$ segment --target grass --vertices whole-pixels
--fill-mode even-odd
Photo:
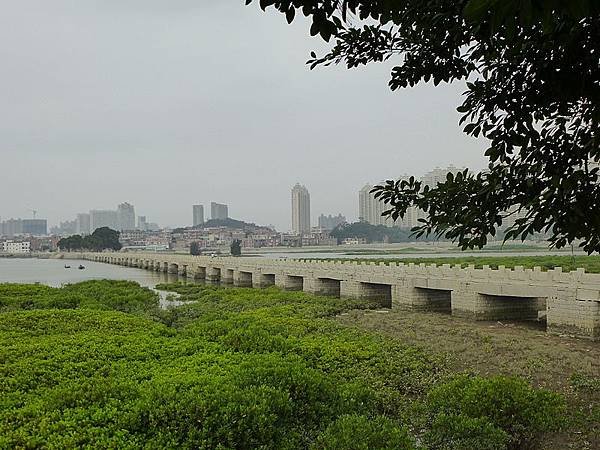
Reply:
[[[0,285],[0,444],[0,448],[64,448],[343,449],[482,449],[558,448],[556,442],[571,444],[575,431],[591,441],[592,430],[581,423],[582,405],[574,401],[572,392],[558,384],[543,383],[525,371],[480,371],[498,348],[493,336],[454,328],[454,322],[439,324],[430,331],[431,342],[444,341],[439,346],[429,345],[418,336],[426,326],[409,321],[399,325],[390,320],[405,317],[372,312],[378,306],[367,301],[328,298],[270,288],[261,290],[178,284],[157,286],[180,294],[185,306],[161,311],[156,293],[128,282],[92,281],[55,289],[32,285]],[[593,368],[566,374],[573,392],[595,392],[597,384]],[[459,349],[487,349],[480,360],[461,365],[446,343],[453,340]],[[536,373],[552,368],[543,352],[534,360]],[[597,403],[590,403],[593,423]],[[572,409],[565,412],[565,397]]]
[[[530,256],[506,257],[502,256],[478,257],[446,257],[424,258],[404,258],[400,259],[386,258],[363,258],[359,259],[339,258],[323,258],[318,260],[329,261],[344,261],[371,262],[388,264],[392,263],[415,264],[419,264],[423,263],[428,265],[433,264],[440,265],[444,264],[459,265],[463,267],[473,265],[477,268],[482,268],[485,264],[495,269],[502,265],[508,268],[513,268],[517,266],[521,266],[527,269],[532,269],[539,266],[544,271],[550,270],[556,267],[562,267],[564,272],[574,271],[578,268],[583,268],[589,273],[600,273],[600,256],[579,256]]]

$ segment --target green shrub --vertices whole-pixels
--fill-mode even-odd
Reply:
[[[509,447],[514,448],[521,448],[533,441],[538,433],[557,429],[562,422],[565,406],[564,400],[560,395],[544,390],[533,389],[524,380],[500,376],[486,378],[461,375],[450,381],[437,386],[428,394],[429,407],[434,417],[433,423],[442,424],[446,423],[452,426],[448,432],[452,432],[458,423],[445,421],[437,416],[455,416],[474,419],[482,419],[497,428],[504,431],[509,437]]]
[[[429,431],[425,434],[425,441],[429,450],[505,450],[509,444],[510,438],[507,433],[488,422],[486,418],[474,418],[456,415],[447,415],[442,413],[436,416]]]
[[[401,450],[411,450],[416,448],[413,440],[407,431],[392,421],[382,416],[372,418],[362,415],[345,415],[335,421],[318,437],[316,442],[310,449],[315,450],[386,450],[390,449]]]
[[[158,295],[149,289],[145,288],[134,282],[126,281],[92,280],[57,288],[35,285],[0,284],[0,312],[37,309],[84,309],[113,310],[141,314],[156,311],[159,305]]]
[[[415,449],[415,444],[403,425],[409,423],[433,449],[499,449],[505,440],[515,448],[539,432],[553,428],[562,403],[554,394],[533,390],[523,381],[502,378],[488,379],[462,377],[439,385],[443,364],[424,351],[372,333],[362,332],[337,324],[327,317],[345,309],[370,306],[368,302],[342,300],[278,290],[224,289],[182,284],[163,286],[182,294],[181,300],[197,302],[164,312],[157,309],[157,295],[131,282],[92,281],[57,289],[40,286],[0,285],[0,448],[189,448],[293,450],[298,448],[331,449]]]

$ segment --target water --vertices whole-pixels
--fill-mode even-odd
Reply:
[[[0,258],[0,283],[39,283],[55,287],[59,287],[65,284],[76,283],[88,280],[108,279],[115,280],[127,280],[136,282],[145,287],[154,288],[157,284],[178,281],[178,275],[170,274],[89,261],[28,258],[24,259],[12,258]],[[77,268],[80,264],[86,267],[83,271]],[[71,269],[66,269],[64,265],[70,265]]]

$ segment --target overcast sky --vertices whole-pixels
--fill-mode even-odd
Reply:
[[[464,85],[434,87],[430,84],[394,93],[388,90],[389,67],[377,66],[350,71],[340,67],[309,71],[305,65],[311,50],[325,50],[325,45],[317,38],[310,38],[306,21],[289,26],[277,12],[262,12],[255,3],[246,7],[243,0],[21,0],[4,3],[0,17],[0,217],[31,217],[30,208],[53,224],[92,209],[111,209],[124,200],[136,205],[136,213],[167,226],[191,225],[193,204],[202,203],[208,211],[211,200],[230,204],[230,216],[288,230],[291,225],[290,189],[297,181],[307,186],[311,195],[313,223],[320,213],[343,214],[354,220],[358,214],[358,191],[365,183],[405,174],[420,175],[434,167],[450,165],[484,168],[483,150],[487,143],[464,136],[458,126],[459,115],[456,111]]]

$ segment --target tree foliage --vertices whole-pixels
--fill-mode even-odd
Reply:
[[[199,255],[201,254],[200,247],[199,243],[195,241],[190,243],[190,254],[193,255]]]
[[[72,251],[75,250],[84,250],[95,251],[112,250],[119,251],[122,247],[119,241],[119,237],[120,233],[107,227],[97,228],[91,235],[84,236],[76,235],[61,239],[58,243],[58,247],[62,250]]]
[[[230,247],[230,254],[233,256],[241,256],[241,242],[239,239],[235,239],[232,243]]]
[[[488,169],[481,173],[465,171],[436,186],[426,186],[412,178],[407,181],[390,181],[375,189],[375,194],[391,206],[386,215],[396,218],[404,215],[410,206],[415,205],[426,212],[426,216],[414,230],[417,236],[429,235],[442,236],[457,242],[463,249],[484,246],[511,213],[519,216],[505,235],[505,239],[522,238],[536,232],[549,233],[550,244],[559,248],[576,241],[588,252],[600,251],[600,187],[597,162],[600,158],[600,3],[596,0],[533,0],[511,1],[483,0],[259,0],[263,9],[272,6],[284,14],[290,23],[298,10],[312,20],[311,33],[336,42],[328,53],[319,57],[314,52],[308,62],[311,67],[343,63],[349,68],[390,60],[396,62],[389,84],[392,90],[413,86],[421,82],[465,82],[464,102],[458,108],[465,134],[488,139]]]
[[[432,431],[430,442],[448,443],[448,436],[475,444],[488,443],[498,435],[525,444],[541,432],[556,430],[555,419],[563,414],[559,396],[518,383],[471,377],[448,381],[440,377],[445,359],[430,355],[427,351],[374,333],[361,332],[328,319],[346,311],[378,307],[375,301],[312,296],[302,292],[286,292],[273,288],[263,290],[222,288],[189,284],[162,285],[158,288],[178,292],[185,305],[160,312],[156,293],[130,282],[114,282],[103,280],[55,288],[32,285],[0,285],[0,329],[1,369],[0,448],[202,449],[357,449],[414,449],[423,432]],[[457,416],[461,422],[438,420],[441,414]],[[486,429],[472,429],[482,423],[488,424]],[[477,449],[498,448],[473,445]]]
[[[348,238],[360,238],[365,239],[367,243],[380,242],[386,242],[393,243],[414,241],[415,239],[411,235],[410,231],[396,227],[388,227],[384,225],[373,225],[366,222],[357,222],[350,224],[345,223],[338,225],[335,229],[330,232],[331,236],[335,237],[339,243]]]

